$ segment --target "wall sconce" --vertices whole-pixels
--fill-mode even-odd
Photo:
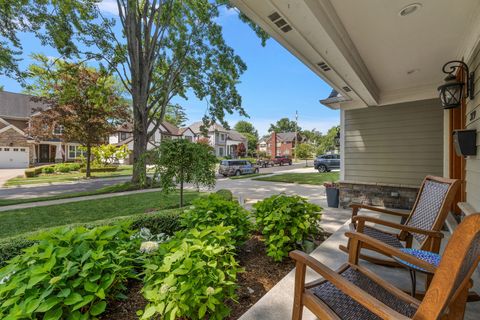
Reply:
[[[448,74],[445,80],[446,83],[438,87],[439,92],[442,105],[445,109],[450,109],[455,108],[460,106],[463,98],[463,90],[465,83],[457,80],[456,74],[458,69],[462,70],[462,72],[465,72],[467,91],[467,95],[471,101],[474,97],[474,72],[470,73],[467,65],[462,61],[454,60],[448,62],[443,66],[442,71],[446,74]]]

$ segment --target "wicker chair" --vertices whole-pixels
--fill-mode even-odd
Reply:
[[[475,214],[466,218],[452,235],[437,269],[426,262],[404,253],[364,234],[347,232],[347,236],[351,241],[348,262],[335,272],[308,255],[300,251],[292,251],[290,255],[296,262],[293,320],[301,320],[304,305],[320,319],[347,319],[351,320],[386,319],[408,319],[429,320],[440,319],[444,320],[455,319],[463,319],[469,289],[472,285],[471,276],[480,261],[480,214]],[[435,273],[431,284],[423,301],[418,300],[403,292],[365,268],[358,265],[360,248],[366,245],[399,258],[410,263]],[[316,273],[320,274],[324,279],[305,284],[306,267],[313,269]]]
[[[443,235],[440,231],[443,226],[452,204],[460,184],[459,180],[431,176],[427,176],[424,180],[420,189],[413,207],[410,213],[403,213],[377,207],[359,204],[352,204],[352,222],[350,226],[351,231],[363,233],[396,248],[411,248],[414,237],[419,244],[419,249],[438,253]],[[397,216],[402,218],[402,223],[396,223],[377,218],[365,216],[357,215],[360,209],[366,209],[386,214]],[[395,261],[379,258],[365,254],[361,254],[360,257],[374,263],[389,266],[399,266]],[[366,225],[366,222],[373,223],[396,229],[398,233],[391,233]],[[340,249],[348,253],[348,247],[341,245]],[[375,251],[375,249],[365,246],[365,248]]]

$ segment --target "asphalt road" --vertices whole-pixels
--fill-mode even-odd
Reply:
[[[64,193],[72,193],[96,190],[111,185],[124,182],[129,181],[131,177],[120,177],[116,178],[95,179],[64,183],[56,183],[37,185],[29,185],[14,187],[0,188],[0,199],[9,199],[28,198],[52,196]],[[278,166],[260,169],[260,173],[272,173],[284,171],[297,170],[305,167],[305,163],[300,163],[294,164],[291,166]],[[235,181],[230,179],[226,179],[222,176],[218,176],[219,181],[219,186],[223,185],[222,180]]]

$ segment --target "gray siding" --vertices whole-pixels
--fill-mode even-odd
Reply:
[[[418,185],[427,174],[442,176],[443,170],[443,113],[439,100],[433,99],[385,106],[345,111],[345,149],[344,153],[345,171],[345,181],[371,182],[391,184]]]
[[[471,204],[478,211],[480,211],[480,66],[480,46],[479,46],[469,62],[470,71],[475,71],[475,98],[472,100],[467,99],[467,122],[466,129],[473,129],[477,130],[477,155],[468,157],[466,165],[466,182],[467,202]],[[470,116],[473,111],[475,111],[476,115],[475,119],[470,120]]]

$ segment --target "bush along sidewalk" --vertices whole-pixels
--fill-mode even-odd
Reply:
[[[109,305],[129,298],[132,284],[143,286],[141,294],[145,300],[124,303],[138,303],[136,313],[140,319],[223,319],[229,315],[231,306],[236,300],[236,290],[239,286],[238,277],[244,271],[237,260],[238,251],[244,240],[256,238],[250,234],[256,229],[263,234],[267,253],[275,262],[284,259],[289,251],[303,246],[306,240],[316,237],[319,231],[320,208],[300,197],[279,195],[268,198],[256,204],[253,211],[254,217],[236,201],[231,199],[231,194],[226,191],[195,200],[189,208],[182,211],[178,209],[156,214],[144,214],[80,225],[74,225],[45,231],[28,238],[13,238],[0,244],[0,258],[3,264],[0,270],[0,319],[93,319],[110,314]]]

